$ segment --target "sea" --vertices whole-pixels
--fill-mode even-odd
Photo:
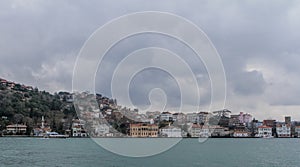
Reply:
[[[97,145],[92,139],[86,138],[53,139],[31,138],[15,138],[2,137],[0,140],[0,166],[7,167],[82,167],[146,167],[150,166],[157,167],[244,167],[300,167],[300,138],[273,139],[237,138],[212,138],[200,143],[198,139],[183,139],[176,145],[167,151],[154,156],[137,158],[121,156],[110,152]]]

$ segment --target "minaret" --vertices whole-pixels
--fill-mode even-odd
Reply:
[[[42,116],[42,123],[41,128],[44,129],[44,116]]]

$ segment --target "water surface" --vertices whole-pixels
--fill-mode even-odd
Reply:
[[[198,167],[205,166],[214,167],[225,166],[234,166],[238,167],[242,166],[251,167],[263,166],[267,167],[271,166],[285,167],[283,166],[296,167],[300,166],[300,139],[295,138],[289,139],[210,139],[203,143],[199,143],[197,139],[185,139],[169,150],[161,154],[149,157],[139,158],[130,158],[117,155],[109,152],[97,145],[92,140],[87,138],[53,139],[25,138],[0,138],[0,166],[54,166],[61,167],[68,166],[91,167],[95,166],[108,167],[141,167],[145,166],[165,167],[169,166],[176,167],[189,167],[193,166]]]

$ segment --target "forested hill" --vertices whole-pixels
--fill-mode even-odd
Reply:
[[[41,117],[44,116],[46,121],[51,127],[55,131],[61,132],[65,130],[70,128],[72,119],[76,117],[76,113],[72,103],[72,97],[70,93],[66,92],[62,92],[51,94],[45,91],[40,91],[36,88],[8,81],[0,78],[0,130],[5,129],[6,125],[14,123],[22,124],[26,124],[28,127],[28,133],[41,122]]]

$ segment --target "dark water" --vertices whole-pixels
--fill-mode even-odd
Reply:
[[[90,139],[48,139],[26,138],[0,138],[0,166],[64,166],[68,166],[91,167],[95,166],[104,167],[140,167],[144,166],[167,167],[172,166],[176,167],[205,166],[234,166],[238,167],[251,166],[251,167],[264,166],[268,167],[273,166],[283,167],[287,166],[296,167],[300,166],[300,139],[210,139],[203,143],[199,143],[197,139],[184,139],[177,145],[168,151],[155,156],[143,158],[131,158],[119,156],[104,150]]]

